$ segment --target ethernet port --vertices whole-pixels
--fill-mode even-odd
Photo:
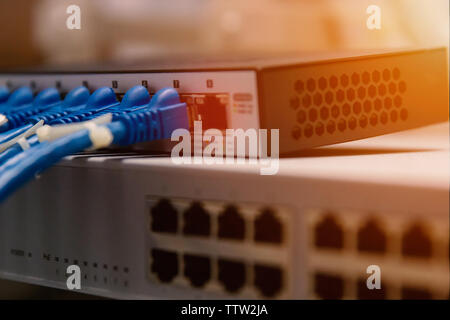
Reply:
[[[382,284],[380,289],[369,289],[367,286],[366,279],[359,279],[357,285],[357,299],[364,300],[381,300],[386,299],[386,285]]]
[[[202,126],[203,130],[206,130],[212,128],[223,130],[227,129],[227,114],[228,98],[226,95],[214,94],[206,94],[203,100],[199,99],[197,100],[202,101],[196,103],[199,116],[202,121]]]
[[[151,219],[151,223],[150,228],[152,231],[159,232],[176,233],[178,228],[178,216],[176,210],[169,200],[165,199],[161,199],[152,207],[150,211]]]
[[[156,274],[158,278],[161,282],[167,283],[172,281],[177,275],[179,271],[178,260],[177,254],[174,252],[164,250],[156,249],[152,249],[151,252],[152,262],[151,269],[152,273]]]
[[[184,260],[184,276],[189,279],[192,286],[197,287],[202,287],[210,280],[211,276],[211,263],[209,258],[204,256],[190,255],[186,254],[183,256]]]
[[[230,239],[243,240],[245,236],[245,221],[235,206],[227,206],[223,212],[219,215],[218,220],[218,238]]]
[[[431,293],[427,290],[423,288],[416,288],[404,286],[401,290],[402,299],[409,300],[428,300],[432,298]]]
[[[278,267],[267,266],[255,264],[254,269],[254,284],[257,289],[266,297],[274,297],[278,293],[279,293],[282,287],[283,281],[283,275],[282,270]]]
[[[314,281],[314,291],[320,298],[325,299],[340,299],[343,297],[344,287],[344,282],[343,278],[339,276],[331,275],[319,272],[315,274]]]
[[[357,238],[357,242],[358,250],[363,252],[384,253],[386,252],[387,241],[386,236],[384,232],[376,220],[371,219],[358,231]]]
[[[314,242],[316,247],[321,248],[330,248],[339,249],[343,248],[343,231],[341,227],[336,220],[332,213],[328,213],[320,223],[315,227],[314,237]]]
[[[404,256],[408,256],[426,258],[431,257],[432,251],[432,245],[430,237],[423,225],[419,223],[416,223],[407,230],[403,236],[402,241],[402,253]]]
[[[280,220],[272,209],[266,207],[261,213],[254,221],[254,239],[256,242],[275,243],[282,243],[282,224]]]
[[[184,221],[183,232],[186,235],[209,236],[211,231],[211,226],[210,217],[207,211],[203,207],[201,203],[197,202],[193,202],[189,208],[184,212],[183,217]]]
[[[246,280],[246,272],[245,263],[239,262],[223,259],[218,259],[218,278],[220,283],[224,286],[225,290],[229,292],[234,293],[241,289],[244,285]]]

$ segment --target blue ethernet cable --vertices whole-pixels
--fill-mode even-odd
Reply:
[[[45,141],[30,148],[7,160],[0,168],[0,202],[26,182],[35,176],[59,161],[65,156],[91,148],[101,148],[111,145],[126,145],[153,140],[170,138],[173,131],[179,128],[189,129],[188,117],[185,103],[181,103],[175,89],[168,88],[160,91],[152,98],[170,103],[165,105],[151,106],[127,113],[116,114],[115,119],[110,123],[100,126],[95,125],[49,142]]]
[[[59,118],[49,122],[50,125],[67,124],[87,121],[107,113],[123,113],[135,111],[148,107],[149,102],[151,103],[150,95],[145,87],[139,85],[134,87],[133,87],[128,90],[120,103],[116,100],[116,96],[113,90],[108,87],[101,88],[92,94],[95,96],[102,89],[102,94],[101,101],[97,102],[93,107],[88,110],[83,110],[80,112],[67,115],[69,116]]]
[[[33,115],[28,115],[24,112],[10,113],[6,113],[4,116],[5,119],[0,127],[0,131],[5,129],[7,133],[3,133],[4,137],[0,136],[0,145],[9,140],[8,138],[14,137],[21,133],[26,131],[41,120],[47,121],[55,118],[64,116],[71,112],[77,111],[85,106],[89,96],[89,90],[82,86],[71,90],[63,101],[59,101],[59,94],[55,89],[51,88],[44,90],[37,95],[33,104],[46,111]]]
[[[171,103],[169,97],[172,90],[163,90],[151,100],[147,89],[142,86],[135,86],[127,91],[120,104],[116,106],[114,93],[109,87],[101,88],[95,91],[89,99],[87,107],[83,106],[85,99],[86,88],[80,87],[72,90],[65,98],[65,104],[69,106],[73,105],[81,104],[82,108],[77,106],[77,110],[82,109],[97,108],[103,111],[91,114],[93,115],[84,117],[88,121],[103,115],[112,111],[117,115],[122,113],[133,112],[146,108],[150,108]],[[0,165],[12,157],[23,151],[22,145],[17,143],[0,153]],[[44,113],[33,116],[27,120],[33,125],[39,121],[44,120],[50,123],[56,112],[44,112]],[[27,148],[36,145],[39,141],[37,136],[33,134],[26,142]],[[68,106],[65,110],[71,109]]]
[[[22,106],[31,104],[33,100],[33,93],[30,87],[21,87],[17,89],[13,92],[14,93],[9,94],[7,99],[0,103],[0,113],[2,112],[14,110],[17,108],[18,109]]]
[[[29,87],[21,87],[16,90],[11,94],[9,94],[7,99],[0,103],[0,112],[9,112],[12,110],[20,109],[21,107],[30,105],[33,100],[33,93]],[[26,129],[15,132],[0,133],[0,144],[6,141],[27,130]],[[7,118],[3,115],[0,115],[0,125],[4,124]]]
[[[34,99],[32,103],[24,104],[19,107],[16,107],[9,110],[4,110],[2,114],[4,118],[0,126],[0,131],[5,132],[23,125],[26,118],[31,116],[42,112],[46,110],[52,110],[59,109],[61,104],[60,94],[58,90],[54,88],[47,88],[49,89],[42,90]]]
[[[41,120],[52,119],[58,115],[62,116],[65,115],[73,109],[78,109],[84,106],[89,96],[89,92],[87,88],[83,87],[72,89],[63,101],[60,100],[59,92],[53,88],[46,89],[37,95],[30,107],[30,102],[29,100],[21,105],[28,105],[28,108],[21,107],[19,112],[15,112],[16,108],[11,108],[1,115],[0,127],[0,131],[7,130],[6,132],[0,133],[0,151],[4,150],[12,139],[18,139],[20,136],[33,134],[37,126],[36,124]],[[32,108],[35,110],[45,110],[33,118],[27,111]],[[26,94],[30,93],[29,89],[22,90]],[[37,112],[31,112],[32,115]],[[34,119],[29,119],[30,116]]]
[[[0,104],[1,104],[7,101],[8,98],[10,93],[9,89],[5,86],[0,86]]]

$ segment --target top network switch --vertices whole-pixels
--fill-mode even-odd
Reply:
[[[366,55],[346,55],[332,56],[313,55],[281,60],[243,60],[225,63],[188,61],[181,64],[174,61],[154,63],[141,68],[89,69],[22,72],[11,72],[0,74],[0,85],[8,85],[11,89],[27,84],[37,91],[54,86],[64,93],[82,84],[93,90],[103,86],[111,86],[120,98],[126,90],[138,84],[144,85],[152,93],[164,87],[172,86],[178,90],[183,100],[188,104],[191,126],[194,120],[203,120],[203,129],[250,128],[280,129],[280,155],[289,154],[302,149],[369,137],[403,130],[448,120],[448,75],[447,52],[445,48],[389,52]]]

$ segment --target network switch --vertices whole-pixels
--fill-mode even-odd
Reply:
[[[144,85],[151,94],[164,87],[175,87],[188,105],[191,128],[194,120],[202,120],[204,130],[211,128],[222,130],[227,128],[258,129],[280,129],[280,154],[288,155],[304,149],[390,133],[448,120],[448,58],[446,48],[393,51],[383,53],[310,55],[300,54],[294,58],[284,59],[242,59],[229,62],[217,61],[202,62],[198,59],[187,59],[182,63],[175,60],[150,62],[143,67],[136,67],[127,69],[110,67],[95,71],[88,69],[40,70],[0,74],[0,85],[7,85],[13,89],[26,84],[38,91],[48,87],[57,87],[63,94],[82,84],[92,90],[105,86],[113,87],[119,100],[127,90],[136,85]],[[141,144],[140,149],[156,149],[169,152],[170,144]]]
[[[266,298],[353,299],[448,298],[449,286],[448,234],[449,178],[448,123],[415,130],[306,151],[297,159],[281,158],[279,174],[261,177],[258,164],[224,165],[174,165],[169,158],[124,154],[88,154],[70,156],[8,199],[0,209],[0,277],[66,289],[66,267],[73,264],[81,266],[81,292],[116,298],[224,298],[243,299]],[[378,265],[381,271],[381,290],[369,290],[365,282],[369,276],[366,271],[369,265]]]

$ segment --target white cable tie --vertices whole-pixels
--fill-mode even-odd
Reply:
[[[45,125],[37,131],[38,138],[40,142],[47,141],[52,141],[56,139],[81,130],[86,129],[87,126],[92,123],[92,124],[101,125],[109,123],[112,121],[112,114],[108,113],[87,121],[76,123],[56,125],[51,126],[49,125]]]
[[[44,122],[45,121],[41,120],[24,132],[9,140],[1,144],[0,145],[0,152],[2,152],[18,142],[19,140],[23,138],[27,138],[35,134],[38,129],[43,125]]]
[[[92,143],[92,148],[90,148],[90,150],[103,148],[108,146],[113,142],[113,138],[114,138],[110,130],[105,126],[100,126],[94,123],[86,123],[85,126],[88,130],[89,132],[89,136]]]
[[[8,122],[8,119],[5,115],[1,114],[0,115],[0,126],[2,126]]]
[[[24,151],[30,148],[30,145],[28,141],[25,137],[20,138],[17,142],[17,143],[22,149]]]

